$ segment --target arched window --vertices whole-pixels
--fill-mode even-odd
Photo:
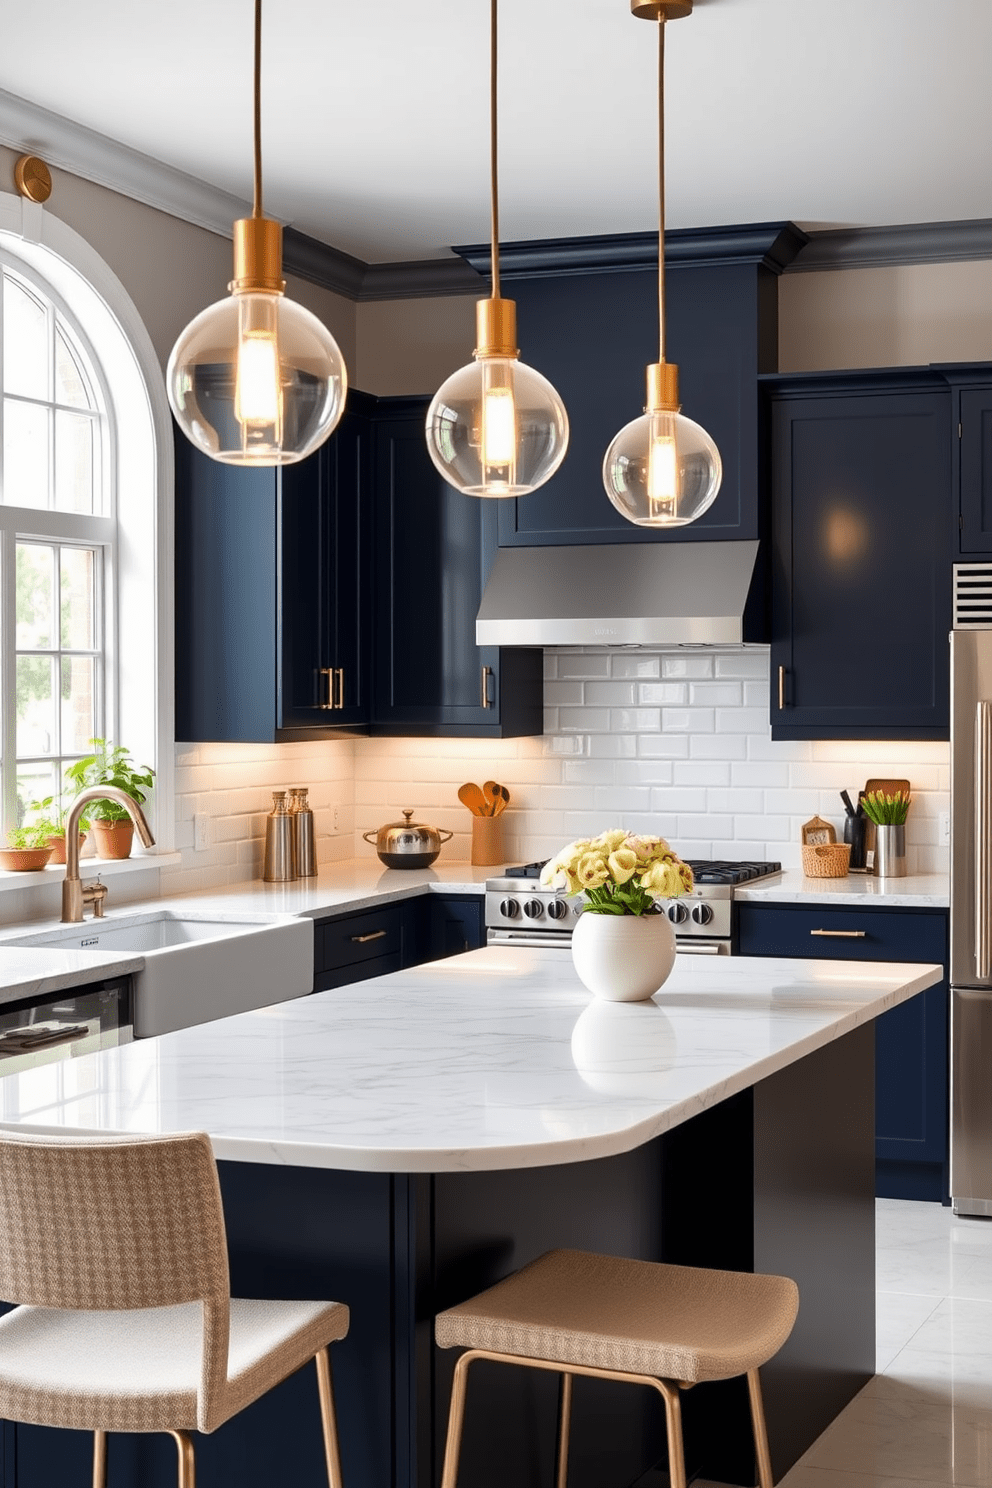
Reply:
[[[91,348],[67,308],[23,266],[0,252],[0,600],[4,623],[0,628],[5,699],[14,699],[1,715],[4,824],[20,823],[31,803],[59,793],[66,764],[89,751],[89,739],[114,733],[113,689],[107,687],[108,639],[117,633],[113,605],[117,559],[114,440],[110,430],[111,398]]]
[[[138,764],[151,764],[158,774],[149,812],[159,850],[170,848],[173,838],[172,432],[162,373],[148,334],[128,294],[107,264],[73,229],[36,204],[0,192],[0,759],[3,832],[22,820],[29,803],[59,792],[66,764],[89,752],[90,738],[103,736],[127,747]]]

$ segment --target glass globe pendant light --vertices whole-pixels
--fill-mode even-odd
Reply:
[[[707,431],[680,413],[677,366],[665,360],[665,292],[664,53],[666,20],[683,18],[691,13],[693,0],[630,0],[634,16],[658,22],[659,166],[659,361],[647,367],[647,398],[643,415],[625,426],[609,445],[603,464],[604,485],[611,504],[632,524],[653,528],[686,526],[707,511],[719,493],[723,465],[717,447]]]
[[[516,303],[500,297],[498,222],[497,146],[497,0],[490,0],[490,127],[492,259],[492,296],[477,303],[477,343],[474,362],[448,377],[433,399],[426,417],[426,442],[432,461],[445,480],[461,492],[480,497],[518,497],[539,488],[555,473],[564,457],[568,442],[568,417],[561,399],[550,383],[539,372],[520,362],[516,341]]]
[[[215,460],[236,465],[273,466],[297,462],[312,452],[331,434],[342,414],[347,388],[347,375],[340,349],[328,330],[310,311],[283,296],[281,224],[262,214],[260,123],[261,0],[254,0],[254,200],[252,217],[234,222],[234,277],[229,286],[230,297],[205,308],[183,331],[171,352],[166,375],[168,398],[178,425],[193,444]]]

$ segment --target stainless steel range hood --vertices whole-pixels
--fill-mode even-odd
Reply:
[[[743,615],[758,549],[758,541],[639,543],[594,546],[499,548],[477,617],[476,640],[479,645],[539,646],[544,645],[738,645],[744,642]]]

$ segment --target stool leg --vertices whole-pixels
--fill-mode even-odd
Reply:
[[[176,1443],[178,1455],[178,1488],[195,1488],[195,1460],[192,1439],[186,1431],[171,1431],[167,1434],[172,1436]]]
[[[567,1488],[569,1441],[573,1376],[565,1371],[561,1376],[560,1393],[560,1410],[556,1472],[556,1488]]]
[[[328,1349],[324,1347],[315,1355],[327,1469],[329,1488],[342,1488],[342,1478],[339,1453],[331,1373]]]
[[[468,1368],[473,1358],[472,1352],[462,1354],[456,1363],[453,1380],[441,1488],[456,1488],[458,1464],[464,1415]]]
[[[747,1377],[758,1472],[759,1488],[773,1488],[773,1478],[763,1405],[759,1374],[757,1368],[747,1372]]]
[[[686,1488],[686,1481],[679,1391],[677,1387],[662,1380],[653,1381],[664,1398],[666,1415],[666,1428],[669,1462],[670,1488]]]
[[[96,1430],[93,1434],[94,1438],[93,1451],[93,1488],[106,1488],[107,1454],[106,1432],[102,1430]]]

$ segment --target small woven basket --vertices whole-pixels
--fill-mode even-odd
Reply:
[[[845,877],[848,873],[851,845],[847,843],[832,843],[834,844],[803,845],[801,850],[804,876],[814,878],[834,878]]]

